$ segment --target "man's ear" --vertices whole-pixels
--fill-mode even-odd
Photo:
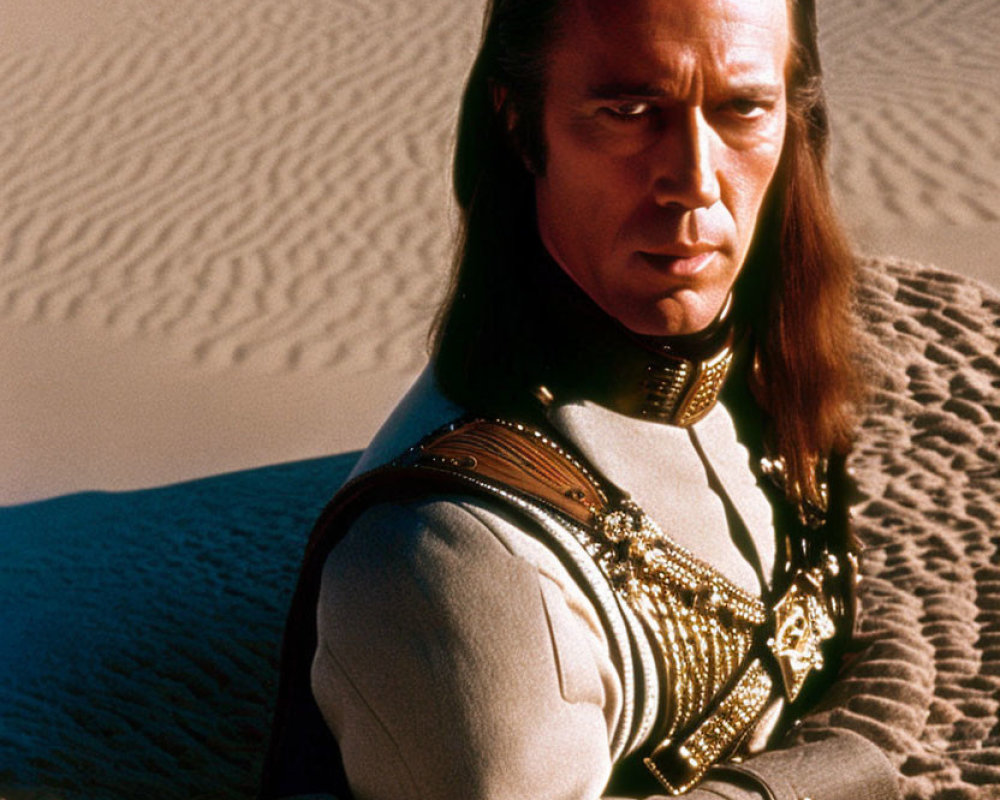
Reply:
[[[498,83],[494,80],[490,79],[488,83],[493,109],[495,113],[500,113],[504,107],[509,93],[507,87]]]
[[[520,118],[516,106],[510,99],[508,87],[491,80],[489,86],[493,109],[496,114],[502,115],[506,130],[514,147],[520,152],[519,144],[517,140],[516,132]]]
[[[523,136],[522,119],[517,107],[511,98],[510,93],[507,87],[491,81],[489,86],[493,108],[495,113],[502,115],[509,145],[518,156],[529,173],[536,174],[536,167],[528,152]]]

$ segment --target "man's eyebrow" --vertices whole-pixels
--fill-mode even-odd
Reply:
[[[587,88],[587,94],[589,98],[599,100],[626,97],[632,97],[652,99],[659,99],[667,96],[666,90],[653,84],[640,84],[621,82],[611,82]]]
[[[598,100],[609,100],[625,97],[645,99],[661,99],[669,97],[670,93],[660,85],[644,83],[609,82],[588,88],[587,95],[589,99]],[[766,82],[750,82],[744,83],[735,81],[725,87],[725,93],[745,97],[769,99],[775,99],[783,93],[782,84]]]
[[[782,95],[784,91],[783,85],[777,83],[755,82],[742,83],[734,82],[729,88],[729,92],[745,97],[776,98]]]

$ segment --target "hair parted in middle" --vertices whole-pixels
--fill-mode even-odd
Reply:
[[[736,313],[751,329],[755,350],[752,391],[768,420],[771,449],[785,460],[790,500],[818,500],[815,465],[822,456],[849,451],[860,384],[851,351],[854,260],[833,206],[826,170],[829,124],[821,77],[814,0],[787,0],[792,28],[786,75],[788,119],[781,158],[760,214],[756,233],[734,291]],[[519,360],[532,352],[531,342],[518,341],[532,269],[537,269],[539,242],[535,215],[534,178],[545,171],[545,144],[542,128],[548,52],[559,35],[564,6],[580,0],[491,0],[487,3],[481,45],[467,80],[460,109],[453,172],[453,188],[461,214],[461,227],[449,292],[432,329],[436,376],[445,394],[475,412],[513,393],[529,391],[518,380]]]

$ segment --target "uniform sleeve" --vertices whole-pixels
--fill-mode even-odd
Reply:
[[[488,524],[488,515],[453,502],[375,506],[360,519],[326,562],[317,612],[318,644],[312,671],[313,692],[325,719],[340,744],[348,779],[358,800],[597,800],[611,775],[611,742],[623,691],[604,631],[581,589],[569,584],[568,574],[524,558]],[[873,745],[841,738],[757,757],[747,762],[743,773],[720,772],[686,795],[689,800],[799,800],[888,800],[896,795],[863,792],[832,763],[868,763]]]
[[[725,786],[746,787],[747,792],[756,790],[769,800],[889,800],[901,799],[896,770],[878,747],[863,737],[848,731],[835,731],[810,743],[798,743],[789,747],[766,752],[739,764],[728,764],[709,772],[711,781],[702,786],[714,785],[721,796],[728,797]]]
[[[348,778],[358,798],[448,800],[550,798],[598,798],[610,774],[609,724],[613,724],[620,697],[619,680],[597,622],[566,602],[560,589],[534,565],[511,553],[481,521],[454,502],[375,507],[357,522],[326,563],[318,610],[318,645],[312,677],[314,695],[341,748]]]

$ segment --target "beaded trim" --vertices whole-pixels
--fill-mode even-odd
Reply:
[[[679,746],[668,740],[654,750],[644,761],[647,767],[671,794],[678,795],[688,791],[704,776],[705,772],[731,750],[734,742],[740,741],[761,716],[772,694],[773,681],[759,660],[754,660],[741,676],[737,684],[713,713]]]
[[[621,597],[643,621],[663,656],[671,682],[672,701],[665,709],[663,728],[668,739],[703,715],[715,697],[723,690],[750,652],[755,627],[767,622],[766,604],[726,579],[723,575],[674,542],[631,500],[625,500],[616,508],[595,514],[597,537],[589,532],[578,532],[583,545]]]

